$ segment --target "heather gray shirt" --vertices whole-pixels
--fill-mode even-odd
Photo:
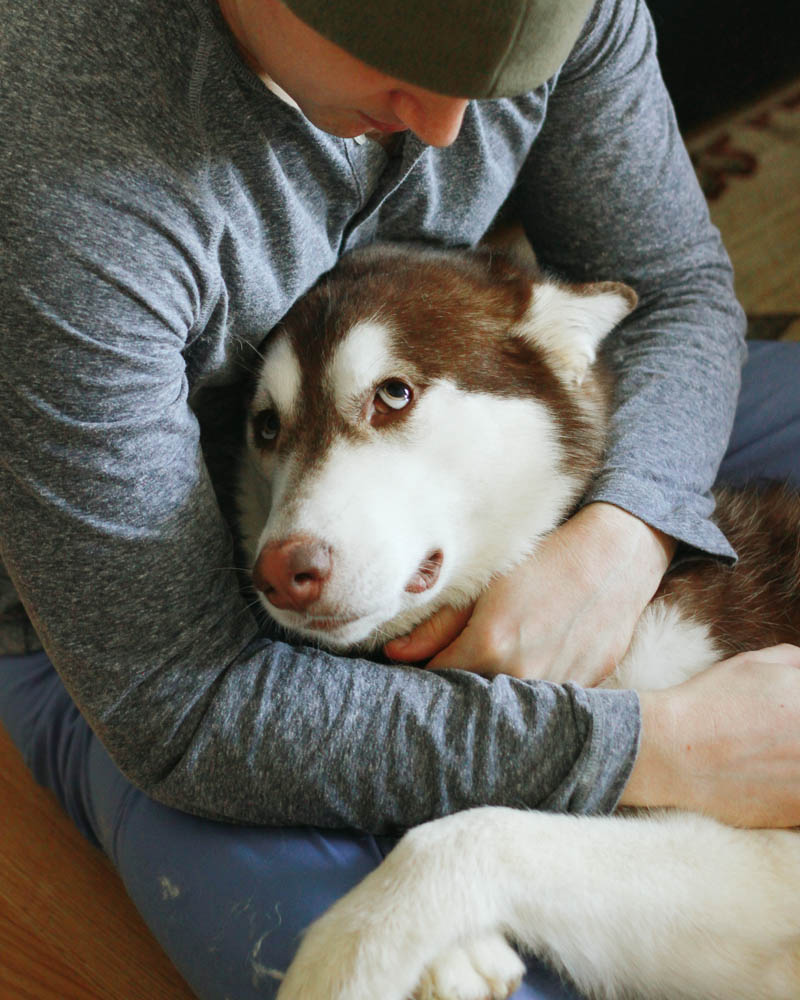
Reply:
[[[527,96],[471,104],[456,144],[438,151],[406,135],[397,152],[325,135],[269,92],[242,62],[212,0],[54,0],[46,5],[5,2],[0,60],[3,159],[0,168],[0,553],[9,581],[0,584],[0,649],[31,645],[16,596],[81,710],[127,776],[157,799],[203,815],[260,823],[310,823],[389,831],[480,802],[588,811],[613,808],[635,758],[639,721],[636,695],[380,665],[328,655],[260,635],[237,587],[229,529],[212,482],[229,457],[217,427],[257,344],[297,298],[347,250],[378,239],[472,245],[512,190],[542,264],[571,279],[622,279],[638,290],[642,304],[610,344],[621,377],[617,413],[605,468],[591,497],[612,501],[692,546],[726,557],[732,552],[710,520],[709,488],[728,439],[738,385],[743,322],[733,297],[729,266],[698,190],[657,71],[650,20],[638,0],[600,0],[567,63],[553,80]]]

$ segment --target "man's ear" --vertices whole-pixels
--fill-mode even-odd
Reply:
[[[604,282],[575,286],[569,286],[547,281],[534,283],[531,301],[525,316],[512,332],[544,350],[552,362],[557,374],[567,383],[580,385],[595,360],[599,344],[612,329],[636,307],[637,295],[627,284],[613,282]]]

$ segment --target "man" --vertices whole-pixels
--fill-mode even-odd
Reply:
[[[0,544],[7,575],[0,695],[3,720],[41,781],[54,788],[80,827],[111,855],[151,927],[201,998],[270,996],[305,924],[379,861],[391,841],[305,827],[350,828],[381,835],[480,802],[598,812],[623,803],[693,805],[742,824],[800,821],[800,677],[797,651],[785,649],[735,658],[692,685],[641,697],[592,688],[623,650],[676,547],[728,560],[734,554],[710,521],[708,490],[726,446],[739,382],[742,323],[726,259],[693,179],[657,72],[650,19],[637,0],[507,5],[421,3],[365,12],[354,4],[267,0],[137,0],[123,4],[84,0],[39,11],[7,4],[1,73],[8,154],[2,168],[2,339],[0,343]],[[395,658],[466,669],[428,672],[331,657],[258,634],[232,573],[231,540],[212,488],[221,457],[219,401],[234,394],[253,350],[298,296],[346,250],[380,239],[472,245],[513,190],[516,208],[544,265],[574,280],[614,278],[634,284],[643,303],[612,344],[621,387],[607,463],[584,507],[537,557],[491,589],[466,619],[445,612],[390,651]],[[792,464],[763,445],[741,470],[792,473]],[[563,995],[562,987],[533,965],[520,997]],[[793,351],[762,360],[749,382],[759,386],[769,364],[790,384]],[[740,445],[765,435],[751,413],[737,425]],[[473,671],[489,668],[501,675],[491,684]]]

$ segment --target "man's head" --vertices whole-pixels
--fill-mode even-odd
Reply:
[[[273,0],[218,0],[221,10],[250,65],[260,74],[269,77],[291,96],[313,124],[333,134],[348,138],[370,130],[388,133],[409,128],[430,145],[447,146],[456,138],[469,97],[494,97],[531,90],[550,76],[569,52],[592,0],[401,0],[387,0],[364,7],[363,0]]]

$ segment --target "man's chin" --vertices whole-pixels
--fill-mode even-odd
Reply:
[[[338,138],[351,139],[367,134],[373,135],[377,138],[385,138],[400,131],[406,131],[406,127],[390,128],[382,128],[371,125],[368,119],[353,115],[334,116],[330,115],[310,113],[303,108],[303,113],[314,126],[327,133]]]
[[[315,127],[328,134],[342,139],[354,138],[365,133],[365,124],[354,115],[332,115],[301,107],[300,109],[304,115]]]

